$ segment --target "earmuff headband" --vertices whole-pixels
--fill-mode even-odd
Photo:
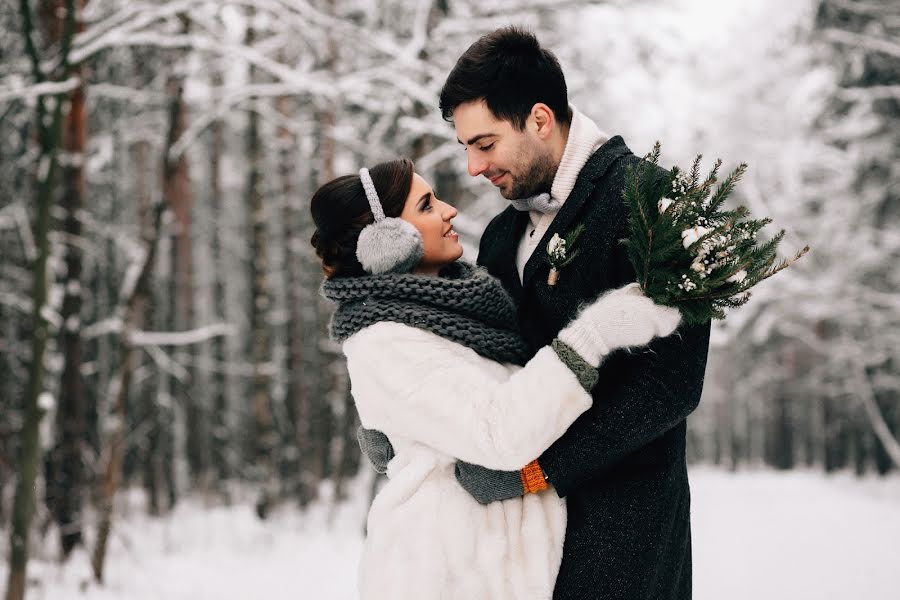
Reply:
[[[365,193],[376,222],[382,221],[386,218],[372,178],[367,168],[364,167],[360,169],[359,174]]]

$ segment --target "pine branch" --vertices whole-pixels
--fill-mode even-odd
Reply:
[[[793,258],[783,261],[775,268],[764,276],[760,281],[764,280],[789,267],[805,255],[810,251],[810,246],[806,244]]]
[[[747,169],[747,163],[741,163],[737,168],[728,175],[723,183],[719,187],[712,199],[707,210],[711,213],[715,212],[733,191],[734,187]]]
[[[756,239],[759,231],[772,221],[768,218],[751,219],[748,208],[741,206],[731,211],[721,209],[748,167],[743,162],[726,177],[710,198],[722,161],[718,159],[704,180],[700,181],[700,156],[695,159],[689,175],[675,166],[669,172],[669,178],[661,177],[655,161],[660,155],[659,143],[628,175],[623,193],[630,212],[628,219],[631,237],[623,242],[628,246],[628,257],[645,294],[658,303],[678,307],[687,323],[702,323],[714,318],[725,318],[725,310],[745,305],[751,297],[749,290],[761,281],[786,268],[807,252],[807,247],[794,258],[773,268],[777,247],[785,234],[782,230],[767,242],[759,244]]]

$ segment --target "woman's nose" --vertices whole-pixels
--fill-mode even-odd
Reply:
[[[453,218],[457,216],[458,212],[456,208],[446,203],[444,203],[445,208],[444,213],[444,220],[448,221]]]

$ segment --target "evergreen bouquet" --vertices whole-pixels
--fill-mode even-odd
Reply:
[[[652,151],[627,175],[624,196],[630,210],[629,221],[630,237],[623,241],[643,292],[656,303],[679,308],[685,323],[696,324],[725,317],[725,309],[741,306],[750,299],[750,288],[791,265],[810,250],[807,245],[791,259],[775,264],[777,247],[784,235],[784,229],[768,241],[760,243],[757,238],[759,230],[772,221],[768,219],[750,219],[748,208],[741,206],[734,210],[723,210],[723,205],[748,166],[743,162],[714,189],[722,160],[717,160],[711,172],[701,181],[700,174],[700,155],[695,159],[690,174],[674,166],[665,177],[658,167],[661,146],[657,141]]]

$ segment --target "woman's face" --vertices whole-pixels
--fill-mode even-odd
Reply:
[[[424,274],[437,275],[442,267],[455,261],[463,255],[463,249],[451,224],[451,220],[457,215],[457,210],[436,198],[431,188],[420,175],[414,174],[411,188],[400,217],[414,225],[421,235],[424,247],[423,257],[413,272]]]

